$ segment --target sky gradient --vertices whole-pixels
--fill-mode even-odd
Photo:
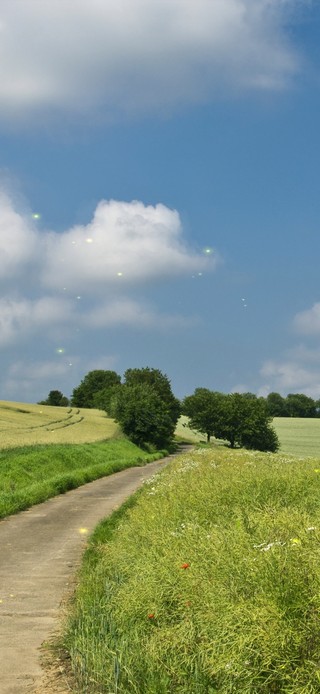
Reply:
[[[44,0],[0,0],[0,299],[1,399],[35,402],[46,397],[50,389],[58,389],[68,396],[90,369],[111,369],[121,374],[128,368],[148,366],[158,368],[169,376],[175,394],[181,398],[200,386],[225,392],[250,391],[259,394],[301,392],[320,398],[320,169],[319,142],[320,82],[320,4],[307,0],[109,0],[66,0],[63,4]]]

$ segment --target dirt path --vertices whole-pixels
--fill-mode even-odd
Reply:
[[[138,488],[143,481],[165,466],[174,456],[144,466],[131,468],[95,481],[3,520],[0,525],[0,694],[24,694],[38,691],[44,674],[40,662],[40,646],[58,627],[59,608],[63,597],[70,586],[81,557],[88,535],[102,518],[108,515]]]

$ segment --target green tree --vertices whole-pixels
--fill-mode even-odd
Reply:
[[[286,404],[287,408],[288,416],[295,417],[301,417],[305,418],[308,417],[312,418],[317,416],[316,402],[312,398],[307,396],[303,394],[288,394],[286,400]]]
[[[245,394],[234,393],[226,396],[223,402],[223,415],[219,421],[219,425],[215,432],[216,437],[229,441],[232,448],[236,445],[250,449],[275,452],[279,447],[279,441],[275,431],[271,426],[271,419],[268,415],[266,401],[262,398],[247,398]]]
[[[55,406],[64,406],[64,407],[69,405],[69,401],[67,397],[63,395],[62,391],[56,390],[51,390],[46,400],[40,402],[39,404]]]
[[[237,445],[243,447],[260,450],[276,451],[280,445],[277,436],[270,424],[271,419],[268,415],[266,401],[262,398],[257,398],[254,394],[248,393],[243,394],[235,393],[228,395],[210,391],[204,388],[198,388],[192,396],[187,396],[183,402],[183,411],[190,419],[190,427],[207,434],[208,442],[211,436],[228,441],[233,449]]]
[[[245,423],[249,424],[247,420],[249,412],[252,410],[252,401],[239,393],[235,393],[228,395],[224,395],[221,405],[220,416],[215,428],[215,437],[229,441],[231,448],[234,448],[236,444],[242,446],[242,439],[241,439]]]
[[[147,383],[136,383],[132,385],[124,384],[114,394],[111,405],[111,411],[112,415],[119,423],[123,431],[133,442],[142,447],[148,444],[154,445],[158,448],[167,446],[172,441],[175,429],[175,424],[169,414],[165,403],[153,387]]]
[[[76,407],[91,408],[95,407],[94,400],[95,394],[104,389],[106,389],[121,383],[121,378],[115,371],[105,370],[93,370],[88,373],[81,382],[79,386],[74,389],[71,400],[71,404]]]
[[[196,388],[194,394],[185,397],[182,403],[182,411],[189,419],[189,424],[190,428],[200,432],[207,436],[207,442],[210,442],[211,436],[215,435],[219,420],[221,416],[223,395],[220,393],[211,391],[205,388]]]
[[[147,367],[143,368],[131,368],[126,371],[124,375],[124,381],[125,385],[130,386],[141,384],[148,385],[153,388],[164,403],[166,407],[166,410],[175,426],[181,413],[181,406],[179,400],[174,395],[171,388],[171,384],[169,378],[158,369]]]
[[[119,383],[117,384],[100,390],[93,395],[93,408],[104,410],[108,415],[112,417],[113,407],[112,403],[118,392],[123,386]]]
[[[268,415],[273,418],[276,417],[283,417],[288,416],[288,412],[287,408],[286,399],[282,397],[278,392],[272,392],[268,394],[266,399],[267,409]]]

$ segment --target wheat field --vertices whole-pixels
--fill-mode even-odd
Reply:
[[[120,431],[119,426],[102,411],[93,409],[82,409],[67,407],[60,407],[4,401],[0,401],[0,449],[12,448],[21,446],[54,443],[55,444],[63,444],[87,443],[104,440],[115,437]]]

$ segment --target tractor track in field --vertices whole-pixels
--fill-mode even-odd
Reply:
[[[175,454],[141,467],[133,467],[97,480],[32,507],[28,510],[3,519],[0,524],[0,694],[67,694],[71,691],[62,673],[61,663],[43,665],[41,646],[57,632],[63,615],[63,603],[72,590],[76,571],[80,564],[87,538],[98,522],[109,515],[117,508],[152,475],[159,471],[173,459]],[[179,455],[194,446],[185,446],[180,448]]]

